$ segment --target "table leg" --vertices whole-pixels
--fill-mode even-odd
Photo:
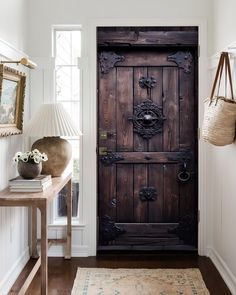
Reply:
[[[71,228],[72,210],[72,183],[71,179],[70,179],[67,184],[67,194],[66,198],[67,208],[67,237],[66,250],[65,259],[71,259]]]
[[[33,206],[32,208],[31,206],[31,246],[32,244],[31,253],[31,257],[33,258],[37,258],[39,257],[37,249],[37,208]]]
[[[48,246],[48,242],[47,219],[47,200],[44,200],[39,209],[40,209],[41,213],[41,295],[47,295],[48,293],[48,258],[47,254]]]

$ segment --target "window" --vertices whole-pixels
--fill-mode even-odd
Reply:
[[[54,32],[55,65],[55,97],[56,101],[62,103],[65,108],[80,129],[80,106],[81,82],[80,84],[81,76],[81,71],[78,65],[78,60],[81,56],[81,30],[73,29],[59,30],[57,28]],[[78,217],[79,186],[79,149],[80,145],[78,139],[66,137],[66,139],[72,144],[72,164],[73,168],[72,189],[73,198],[72,211],[72,217]],[[56,202],[54,215],[55,219],[65,217],[66,215],[66,210],[65,191],[62,190],[59,195]]]

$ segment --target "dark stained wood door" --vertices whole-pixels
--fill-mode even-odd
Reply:
[[[116,44],[112,46],[98,46],[98,215],[99,225],[98,250],[192,250],[197,248],[197,98],[197,65],[196,46],[181,46],[146,47],[136,46],[123,47]]]

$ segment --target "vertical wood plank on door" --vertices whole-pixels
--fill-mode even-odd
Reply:
[[[189,181],[185,182],[181,182],[179,183],[180,197],[180,205],[179,203],[180,216],[185,217],[183,216],[192,215],[193,217],[194,210],[193,210],[196,204],[195,205],[195,201],[197,202],[194,197],[195,195],[194,190],[194,186],[195,176],[193,172],[194,170],[193,164],[190,161],[187,166],[188,172],[191,173],[191,177]]]
[[[99,79],[99,110],[98,114],[99,118],[99,128],[98,132],[102,131],[106,131],[112,134],[116,132],[116,68],[110,70],[109,74],[100,74]],[[115,150],[116,146],[116,136],[108,136],[106,141],[100,139],[99,135],[98,133],[99,142],[99,146],[106,146],[110,150]]]
[[[164,188],[164,221],[167,222],[178,222],[179,214],[179,189],[177,181],[177,176],[178,170],[177,165],[173,164],[165,164],[164,167],[164,182],[163,180]]]
[[[162,67],[149,67],[148,70],[148,75],[149,77],[153,77],[157,82],[155,86],[151,90],[151,99],[154,103],[160,107],[163,107],[162,95],[163,93],[163,72]],[[157,152],[159,151],[163,151],[163,131],[153,136],[149,141],[148,146],[148,150]]]
[[[132,222],[133,220],[134,215],[133,208],[133,164],[117,164],[117,217],[116,221],[119,222]]]
[[[180,148],[189,148],[194,147],[195,137],[193,136],[195,132],[194,128],[195,118],[195,114],[193,111],[195,102],[194,97],[194,72],[188,73],[189,74],[184,73],[183,69],[182,68],[179,72],[179,78],[181,82],[180,85],[180,95],[179,93],[180,101],[180,135],[179,133]],[[197,109],[196,111],[196,117],[197,115]]]
[[[147,206],[147,202],[144,202],[140,200],[139,191],[140,193],[141,188],[148,186],[147,179],[147,165],[143,164],[135,164],[134,167],[134,222],[140,223],[143,222],[147,222],[148,218]]]
[[[123,68],[118,66],[117,71],[117,84],[116,88],[117,94],[117,151],[133,151],[133,127],[132,123],[128,118],[132,117],[133,111],[133,70],[131,67]]]
[[[163,149],[166,151],[177,151],[179,148],[179,100],[178,77],[178,68],[171,67],[163,68],[163,95],[164,93],[163,102],[163,113],[167,119],[164,124],[163,143]]]
[[[192,152],[192,158],[187,160],[187,170],[192,173],[190,181],[184,183],[180,183],[180,216],[192,215],[194,211],[195,206],[197,202],[193,197],[198,195],[194,191],[194,183],[196,183],[194,172],[195,158],[195,154],[194,145],[196,136],[196,132],[194,124],[196,120],[197,114],[197,110],[195,106],[194,93],[194,71],[188,74],[187,74],[181,69],[179,73],[180,79],[181,80],[180,87],[180,136],[179,134],[180,142],[180,149],[186,149]],[[191,110],[196,109],[196,114]]]
[[[149,202],[149,215],[148,213],[149,218],[149,222],[153,223],[156,222],[162,222],[163,220],[163,206],[164,202],[163,179],[163,165],[159,164],[149,164],[148,167],[149,171],[148,176],[149,174],[149,186],[155,188],[157,192],[157,198],[155,201]]]
[[[106,131],[110,134],[116,134],[116,69],[114,68],[109,71],[109,74],[100,74],[99,79],[99,128],[98,132],[102,131]],[[116,219],[116,209],[113,204],[114,204],[114,198],[116,201],[116,166],[104,166],[99,159],[99,179],[103,181],[102,186],[99,182],[99,214],[101,218],[105,215],[109,215],[112,219]],[[116,138],[114,135],[108,136],[106,140],[101,140],[98,133],[99,146],[102,147],[102,146],[106,147],[110,150],[115,151],[116,149]]]
[[[141,88],[139,85],[139,79],[142,77],[146,77],[147,75],[147,67],[135,67],[134,70],[134,77],[133,81],[134,93],[134,106],[136,106],[140,104],[144,101],[150,98],[150,94],[148,92],[146,88]],[[135,132],[134,134],[134,151],[147,151],[148,143],[148,141]]]
[[[99,165],[99,180],[103,180],[102,185],[99,185],[99,211],[100,217],[107,215],[111,217],[114,221],[116,218],[116,201],[117,203],[116,194],[116,167],[115,165],[109,166],[104,166],[101,162]]]

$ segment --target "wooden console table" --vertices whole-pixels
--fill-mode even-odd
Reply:
[[[32,242],[31,257],[38,259],[34,267],[27,278],[18,294],[22,295],[25,293],[39,268],[41,265],[41,295],[48,295],[48,259],[47,255],[48,247],[48,229],[47,219],[49,203],[54,199],[64,186],[68,187],[67,188],[67,194],[66,198],[67,208],[67,227],[66,248],[65,259],[71,259],[71,229],[72,207],[72,185],[71,178],[72,176],[71,173],[58,177],[52,178],[52,184],[49,188],[42,192],[34,193],[23,192],[14,193],[9,191],[9,187],[0,192],[0,206],[13,206],[17,207],[19,206],[32,207],[32,215],[31,236]],[[37,207],[40,211],[41,215],[41,256],[38,258],[37,247]]]

